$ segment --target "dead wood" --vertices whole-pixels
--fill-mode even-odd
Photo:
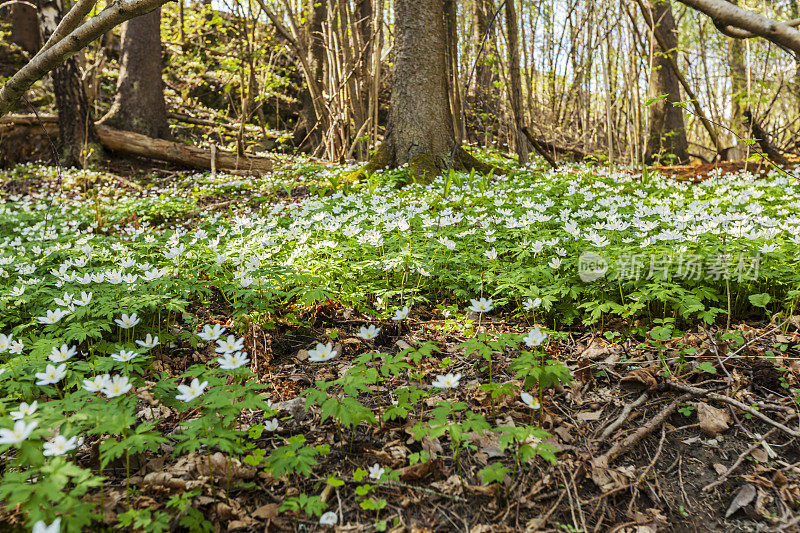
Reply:
[[[150,137],[97,124],[97,133],[104,148],[123,154],[164,161],[192,168],[207,170],[211,169],[213,159],[217,169],[232,171],[269,172],[276,166],[271,158],[238,155],[234,153],[217,150],[214,158],[211,150]],[[56,116],[12,115],[3,118],[1,124],[11,124],[25,127],[42,126],[51,136],[57,132]]]

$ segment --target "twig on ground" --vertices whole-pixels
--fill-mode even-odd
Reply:
[[[626,404],[618,418],[603,431],[599,438],[599,442],[601,443],[606,439],[627,420],[633,410],[638,407],[649,398],[648,392],[643,392],[633,403]]]
[[[800,432],[792,429],[779,422],[775,421],[758,411],[735,399],[722,395],[673,381],[666,381],[667,386],[679,391],[686,392],[696,396],[706,397],[710,399],[723,402],[733,406],[781,430],[791,436],[796,437],[800,437]]]
[[[468,500],[454,495],[450,495],[442,492],[427,488],[408,484],[398,481],[392,481],[384,484],[388,486],[395,486],[418,491],[427,494],[437,496],[461,503],[468,503]]]
[[[633,446],[656,429],[670,416],[677,410],[678,405],[679,405],[697,394],[690,392],[679,397],[672,402],[655,416],[646,424],[623,440],[614,444],[608,452],[592,461],[594,466],[607,467],[612,460],[625,453]]]
[[[761,445],[771,435],[779,428],[774,428],[770,430],[762,437],[743,452],[738,457],[734,463],[729,467],[727,471],[720,475],[717,480],[708,484],[702,488],[702,492],[708,492],[723,483],[730,475],[746,458],[749,454]]]
[[[654,457],[648,465],[637,478],[635,482],[632,485],[633,492],[628,506],[627,513],[630,517],[633,506],[637,499],[639,488],[638,490],[639,485],[643,482],[648,473],[652,470],[661,454],[666,437],[666,430],[663,424],[662,427],[662,434]]]

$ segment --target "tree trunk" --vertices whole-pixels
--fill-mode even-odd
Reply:
[[[10,23],[11,21],[11,30],[10,41],[16,44],[33,56],[39,49],[41,45],[39,27],[36,9],[26,4],[16,4],[11,7]]]
[[[485,146],[489,143],[495,132],[495,126],[499,97],[495,83],[497,77],[494,71],[494,66],[497,62],[496,23],[491,25],[494,8],[492,0],[474,0],[473,20],[474,34],[473,41],[476,66],[474,91],[470,102],[472,123],[468,129],[473,133],[475,139]]]
[[[732,38],[729,40],[728,53],[728,65],[730,73],[731,83],[731,129],[734,135],[732,141],[735,146],[741,143],[740,138],[745,137],[745,130],[743,122],[744,118],[743,112],[745,107],[743,100],[747,98],[746,70],[744,63],[744,55],[743,44],[741,40]]]
[[[86,95],[76,57],[71,56],[51,72],[59,124],[59,151],[62,164],[69,166],[85,167],[87,164],[99,161],[102,151]],[[63,0],[39,0],[39,18],[43,41],[46,41],[54,32],[63,15]]]
[[[155,138],[166,138],[169,132],[163,88],[162,73],[160,20],[160,8],[147,14],[131,19],[124,24],[122,32],[121,59],[115,99],[107,115],[100,122],[119,129],[135,132]]]
[[[671,66],[669,56],[675,57],[675,50],[678,44],[677,30],[669,0],[653,0],[645,4],[647,9],[644,15],[652,22],[653,32],[659,36],[653,42],[655,56],[650,77],[650,96],[656,98],[666,93],[666,98],[660,98],[649,106],[650,129],[646,157],[646,161],[650,163],[671,158],[680,163],[689,162],[688,147],[682,106],[673,106],[673,102],[682,102],[678,78]],[[663,50],[658,42],[664,43],[669,49]]]
[[[449,166],[452,156],[455,168],[474,168],[484,171],[488,169],[459,147],[454,150],[455,140],[448,91],[447,33],[443,0],[395,0],[395,58],[389,116],[384,142],[364,170],[407,165],[414,179],[429,180]]]
[[[306,13],[306,29],[303,34],[305,52],[311,72],[305,74],[312,76],[318,87],[323,87],[324,63],[325,52],[322,31],[322,24],[326,20],[327,10],[327,0],[309,0]],[[322,143],[324,128],[320,118],[317,113],[313,94],[306,88],[301,94],[301,103],[300,118],[293,132],[294,144],[302,150],[312,151]]]
[[[520,164],[528,163],[528,149],[524,137],[521,133],[521,128],[524,122],[524,114],[522,108],[522,87],[520,69],[519,34],[515,0],[506,0],[505,13],[507,30],[509,71],[509,98],[512,115],[512,119],[514,126],[512,134],[515,150]]]

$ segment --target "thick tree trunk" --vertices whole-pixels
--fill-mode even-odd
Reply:
[[[509,98],[514,128],[512,134],[515,150],[520,164],[528,163],[528,150],[525,137],[521,133],[521,128],[524,122],[524,114],[522,108],[522,87],[520,69],[519,34],[515,0],[506,0],[505,10],[508,44],[509,78]]]
[[[393,167],[408,164],[413,174],[432,177],[447,165],[455,142],[453,133],[447,86],[446,27],[442,0],[395,0],[396,23],[395,62],[389,115],[384,145],[386,164]]]
[[[157,138],[166,138],[169,132],[163,88],[161,51],[160,8],[149,13],[129,20],[123,26],[121,43],[121,59],[115,99],[111,108],[101,122],[113,127]]]
[[[389,115],[384,142],[370,161],[360,172],[387,167],[394,168],[407,165],[413,177],[423,181],[429,180],[453,163],[455,169],[473,168],[486,173],[490,167],[479,162],[460,147],[456,147],[448,90],[447,29],[444,0],[395,0],[395,57]]]
[[[51,72],[59,124],[59,155],[63,165],[83,167],[100,159],[102,152],[78,66],[75,56],[71,56]],[[39,0],[39,18],[43,41],[46,41],[54,32],[63,15],[63,0]]]
[[[649,88],[651,97],[658,97],[663,94],[667,95],[665,99],[660,98],[648,108],[650,127],[646,158],[647,162],[663,161],[667,158],[674,158],[674,162],[685,163],[689,161],[688,148],[682,107],[672,104],[681,101],[679,79],[670,64],[670,56],[674,57],[675,51],[678,44],[677,30],[669,0],[652,0],[646,4],[647,11],[643,15],[653,22],[654,32],[658,35],[653,44],[655,50]],[[663,50],[658,42],[664,43],[668,48]]]
[[[11,27],[10,41],[16,44],[31,55],[35,54],[39,49],[41,45],[38,19],[36,9],[26,4],[17,4],[11,7],[11,13],[10,17]]]

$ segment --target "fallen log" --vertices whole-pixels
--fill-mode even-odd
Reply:
[[[150,137],[101,125],[95,126],[103,148],[123,154],[164,161],[196,169],[211,170],[213,159],[217,170],[256,172],[270,172],[275,166],[274,160],[265,157],[243,156],[234,153],[217,150],[212,158],[211,150]],[[42,127],[51,135],[57,134],[57,118],[53,116],[11,115],[0,119],[0,125],[10,124],[28,127]]]

